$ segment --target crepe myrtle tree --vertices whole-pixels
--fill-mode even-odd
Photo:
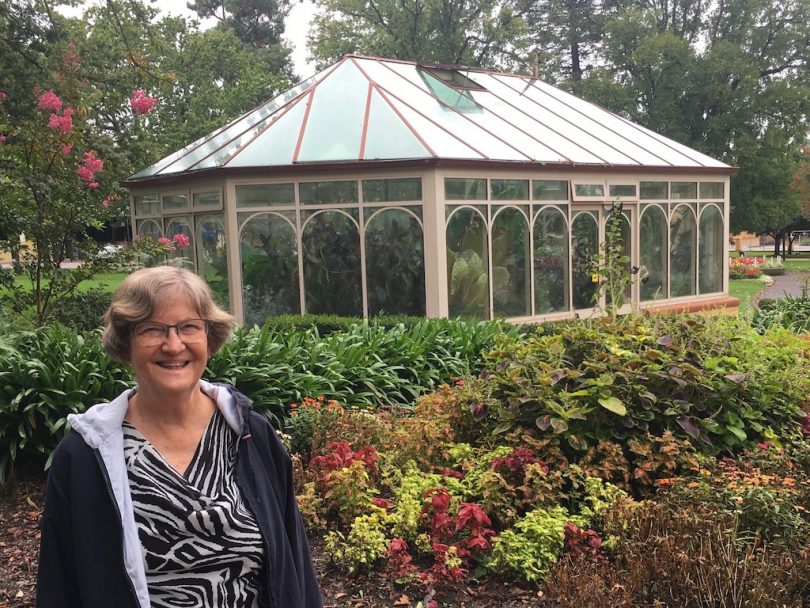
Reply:
[[[13,270],[1,272],[0,305],[38,327],[47,323],[64,298],[74,293],[81,282],[98,274],[131,262],[139,256],[151,256],[168,248],[153,241],[141,240],[112,254],[100,250],[98,243],[87,234],[90,229],[97,229],[125,213],[127,205],[112,176],[106,174],[104,158],[89,142],[93,141],[92,122],[79,77],[79,56],[72,47],[68,47],[57,70],[53,88],[35,88],[28,101],[32,106],[31,116],[15,120],[3,109],[8,100],[6,93],[0,90],[0,215],[3,219],[0,229],[0,250],[10,251],[14,257]],[[141,89],[133,92],[125,111],[132,112],[137,120],[152,110],[157,100]],[[83,260],[77,269],[62,268],[67,259]],[[30,288],[15,281],[14,273],[26,275],[30,281]],[[102,147],[106,143],[96,138],[96,143]]]

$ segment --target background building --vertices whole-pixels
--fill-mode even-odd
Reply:
[[[270,315],[307,312],[355,315],[398,314],[539,320],[594,313],[595,284],[588,263],[604,238],[606,217],[617,200],[622,204],[623,238],[633,266],[645,266],[649,280],[633,285],[628,295],[641,306],[716,306],[726,303],[730,167],[529,76],[347,55],[339,62],[215,132],[130,177],[123,184],[131,190],[134,232],[158,238],[183,233],[191,238],[192,248],[176,252],[208,280],[219,297],[243,323],[260,323]]]

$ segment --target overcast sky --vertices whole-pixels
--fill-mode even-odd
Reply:
[[[290,43],[293,49],[292,56],[293,63],[296,73],[303,79],[315,73],[314,65],[307,63],[306,37],[309,29],[309,25],[316,8],[313,0],[301,0],[292,4],[292,8],[285,22],[285,37]],[[196,14],[185,6],[188,0],[161,0],[157,3],[161,14],[170,15],[179,15],[197,18]],[[60,6],[58,10],[68,16],[78,16],[83,11],[83,7],[72,7]],[[206,19],[201,24],[202,29],[212,26],[216,23],[216,19]],[[85,6],[91,3],[85,1]]]

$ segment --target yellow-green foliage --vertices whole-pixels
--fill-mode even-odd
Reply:
[[[625,491],[615,485],[596,477],[587,477],[585,481],[585,497],[580,512],[581,516],[591,521],[596,518],[599,518],[606,509],[614,505],[616,502],[629,500],[629,495]]]
[[[498,458],[502,458],[507,456],[515,449],[510,446],[499,446],[494,449],[482,453],[479,451],[473,454],[471,459],[467,461],[465,467],[467,470],[462,482],[464,487],[465,495],[472,495],[480,492],[483,480],[488,476],[491,469],[492,461]]]
[[[383,509],[373,508],[373,513],[356,517],[347,536],[338,531],[331,531],[325,537],[325,547],[330,560],[352,573],[359,571],[368,571],[374,563],[385,555],[390,539],[386,534],[388,517]]]
[[[326,487],[323,498],[323,504],[326,508],[336,510],[341,521],[348,523],[355,517],[368,511],[374,498],[379,492],[373,485],[366,466],[364,462],[356,460],[348,466],[329,472],[325,483]]]
[[[492,554],[487,566],[497,572],[513,574],[530,582],[541,582],[548,574],[552,566],[558,561],[564,542],[565,534],[564,527],[566,523],[572,523],[580,527],[588,526],[584,517],[570,515],[564,507],[554,507],[549,509],[538,509],[528,512],[525,517],[517,522],[514,528],[505,531],[494,539]]]
[[[451,495],[459,497],[463,496],[463,489],[459,481],[453,478],[444,477],[438,474],[428,473],[419,470],[415,462],[409,460],[403,467],[401,471],[396,473],[390,482],[395,496],[395,503],[393,511],[390,516],[394,534],[408,541],[413,541],[418,534],[419,516],[425,501],[424,495],[430,488],[445,487]]]

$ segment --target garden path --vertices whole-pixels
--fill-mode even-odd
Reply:
[[[800,297],[803,295],[802,289],[810,285],[810,273],[806,272],[789,272],[781,276],[773,276],[774,282],[762,290],[758,296],[758,300],[765,299],[779,299],[787,296]]]

